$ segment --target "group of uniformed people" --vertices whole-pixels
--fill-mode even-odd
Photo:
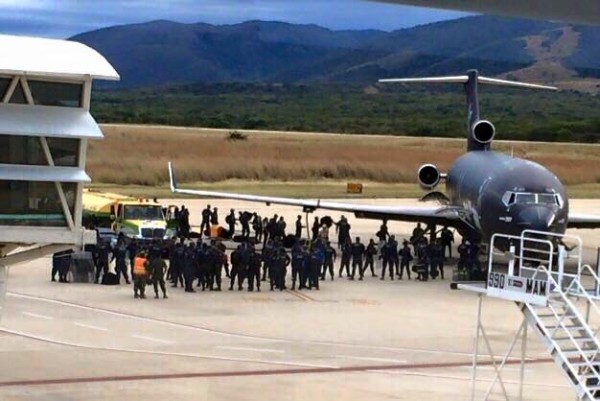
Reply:
[[[202,288],[203,291],[207,289],[221,291],[223,270],[225,269],[226,275],[229,276],[229,268],[225,246],[211,239],[210,244],[201,241],[197,243],[190,241],[187,245],[181,241],[171,242],[169,256],[170,265],[167,276],[175,288],[179,284],[184,288],[186,292],[195,292],[194,287],[194,283],[197,279],[197,286]]]
[[[241,242],[228,257],[225,245],[221,241],[199,239],[195,241],[183,236],[166,241],[156,240],[145,246],[134,240],[127,241],[120,235],[115,246],[111,246],[108,241],[99,241],[93,256],[96,267],[96,284],[108,270],[109,263],[114,260],[118,284],[122,278],[130,285],[129,273],[133,279],[135,297],[145,298],[145,283],[152,283],[157,298],[159,286],[166,299],[165,277],[175,287],[181,286],[187,292],[196,292],[195,288],[212,291],[222,291],[224,277],[229,280],[228,290],[243,290],[245,284],[248,291],[261,290],[261,282],[268,282],[270,290],[287,290],[288,269],[292,290],[319,289],[319,281],[335,277],[335,264],[339,258],[338,277],[363,280],[367,272],[381,280],[403,279],[404,273],[411,280],[411,271],[417,274],[417,280],[426,281],[430,278],[444,277],[444,262],[448,247],[448,257],[452,257],[453,233],[445,226],[441,231],[441,235],[432,241],[428,241],[425,230],[418,224],[409,240],[403,240],[401,247],[394,235],[390,234],[384,221],[376,235],[377,242],[372,238],[365,245],[358,236],[352,241],[350,232],[351,227],[344,215],[336,223],[328,217],[322,218],[314,217],[311,239],[302,239],[302,217],[298,216],[295,226],[295,235],[286,235],[286,221],[276,214],[271,218],[263,218],[256,213],[238,212],[237,218],[233,208],[225,220],[233,234],[238,221],[242,226],[242,236],[235,238]],[[478,265],[479,248],[464,240],[458,249],[459,257],[458,268],[471,268]],[[217,208],[208,205],[201,213],[201,230],[205,232],[219,223]],[[329,240],[329,228],[334,225],[337,235],[337,251]],[[186,226],[189,213],[183,205],[177,214]],[[255,233],[255,239],[250,238],[250,224]],[[286,247],[292,247],[289,255],[284,245],[287,240]],[[260,250],[255,247],[263,242]],[[291,246],[288,237],[293,237]]]

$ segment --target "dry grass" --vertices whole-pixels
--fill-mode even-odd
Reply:
[[[177,168],[178,181],[182,183],[216,183],[230,180],[259,181],[306,181],[331,180],[339,182],[353,180],[386,183],[414,183],[417,168],[424,163],[434,163],[445,171],[464,150],[464,140],[321,134],[262,133],[248,132],[248,141],[227,141],[228,131],[161,127],[106,125],[103,129],[105,140],[90,143],[88,155],[88,168],[95,183],[130,185],[161,186],[168,183],[167,162],[172,160]],[[556,173],[567,185],[600,183],[600,173],[596,168],[600,163],[600,146],[578,144],[554,144],[498,142],[495,147],[500,150],[543,163]]]

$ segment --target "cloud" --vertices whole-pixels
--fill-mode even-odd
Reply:
[[[309,23],[321,25],[333,29],[375,29],[392,30],[420,24],[463,16],[463,13],[440,11],[378,3],[360,0],[159,0],[153,2],[137,0],[0,0],[0,32],[14,34],[30,34],[51,37],[68,37],[82,32],[115,25],[144,22],[151,20],[164,19],[187,23],[204,22],[215,24],[229,24],[242,22],[248,20],[275,20],[293,23]]]

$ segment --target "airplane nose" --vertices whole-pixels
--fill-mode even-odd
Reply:
[[[555,220],[556,216],[555,212],[550,208],[542,206],[532,206],[526,208],[519,212],[515,222],[523,229],[529,229],[541,231],[551,231],[551,228]]]

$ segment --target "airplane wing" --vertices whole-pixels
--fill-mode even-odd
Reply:
[[[370,0],[373,1],[417,6],[422,7],[446,9],[479,13],[485,13],[548,20],[596,25],[600,24],[600,0],[579,0],[575,1],[563,0]]]
[[[173,166],[169,161],[169,172],[171,192],[200,197],[228,199],[269,204],[276,204],[301,207],[306,212],[311,212],[318,209],[331,210],[352,213],[358,218],[396,221],[421,222],[426,224],[445,225],[452,227],[461,228],[467,226],[464,210],[460,208],[443,206],[433,207],[381,206],[325,201],[309,199],[304,200],[279,197],[264,196],[200,190],[182,189],[177,188]]]
[[[568,222],[568,228],[585,229],[595,229],[600,228],[600,215],[590,215],[573,213],[569,213]]]

